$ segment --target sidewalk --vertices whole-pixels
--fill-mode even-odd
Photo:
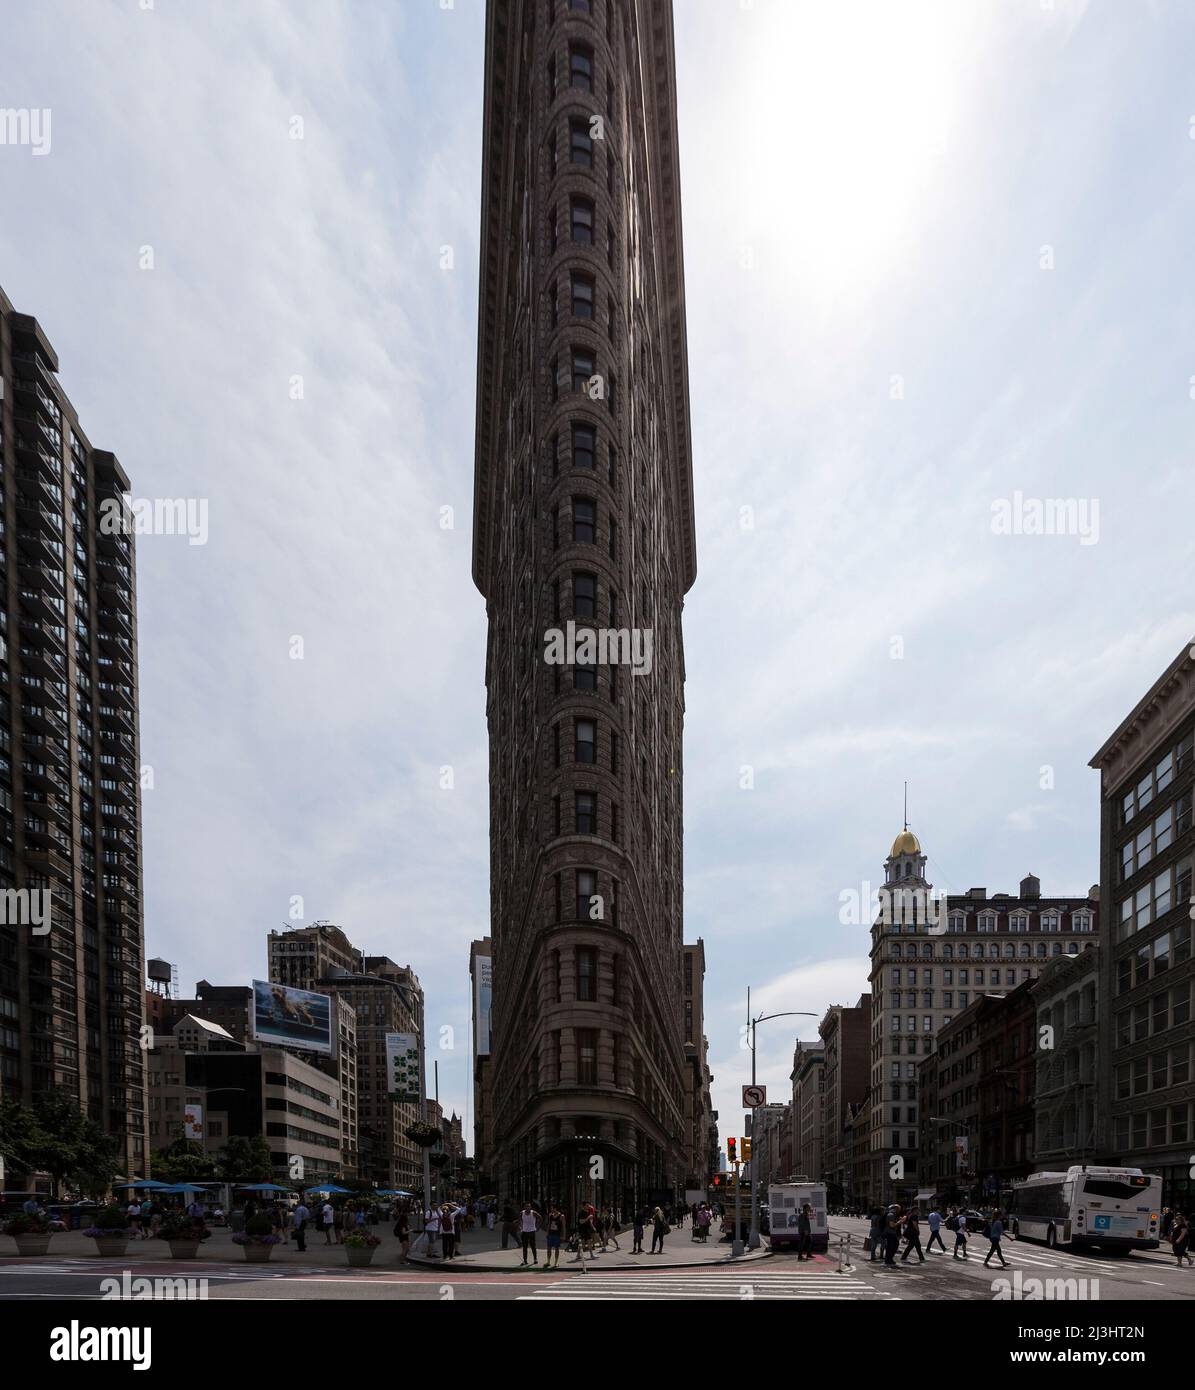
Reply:
[[[651,1230],[645,1231],[644,1254],[632,1255],[633,1233],[629,1227],[619,1233],[620,1250],[609,1249],[592,1257],[586,1257],[585,1269],[590,1272],[598,1271],[697,1267],[710,1268],[756,1261],[771,1256],[766,1243],[757,1251],[747,1251],[736,1259],[731,1256],[731,1241],[718,1241],[712,1233],[706,1242],[693,1241],[691,1224],[687,1220],[682,1230],[675,1227],[665,1239],[663,1253],[651,1254]],[[426,1259],[414,1249],[421,1236],[413,1236],[412,1263],[442,1269],[513,1272],[541,1270],[547,1256],[546,1238],[542,1229],[536,1235],[537,1265],[525,1266],[517,1238],[505,1252],[501,1247],[501,1230],[476,1226],[457,1242],[458,1255],[450,1261]],[[562,1245],[558,1268],[576,1273],[581,1271],[581,1262]]]

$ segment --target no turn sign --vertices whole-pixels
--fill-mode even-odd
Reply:
[[[766,1086],[746,1085],[742,1089],[742,1104],[745,1109],[753,1109],[766,1105]]]

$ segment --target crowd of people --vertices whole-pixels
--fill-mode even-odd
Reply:
[[[895,1266],[899,1251],[901,1264],[907,1262],[911,1254],[916,1253],[920,1264],[925,1264],[926,1253],[937,1247],[943,1255],[947,1253],[942,1234],[943,1227],[954,1236],[952,1259],[969,1260],[967,1211],[951,1207],[944,1218],[936,1206],[924,1218],[929,1234],[924,1250],[921,1239],[921,1219],[916,1208],[905,1209],[898,1203],[885,1208],[876,1208],[870,1214],[870,1227],[865,1248],[869,1250],[872,1263],[882,1258],[884,1265]],[[1006,1225],[1000,1209],[995,1208],[984,1219],[982,1235],[990,1242],[983,1262],[986,1266],[996,1257],[1002,1266],[1006,1266],[1002,1246]],[[902,1252],[900,1248],[902,1239],[905,1243]]]

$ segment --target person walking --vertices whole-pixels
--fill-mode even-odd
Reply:
[[[508,1249],[508,1240],[514,1240],[516,1233],[516,1212],[512,1203],[508,1199],[504,1204],[502,1214],[502,1250]]]
[[[1001,1247],[1004,1226],[999,1209],[993,1211],[987,1232],[990,1242],[990,1248],[983,1262],[986,1267],[994,1254],[999,1256],[1002,1267],[1007,1267]]]
[[[607,1244],[612,1244],[614,1251],[620,1251],[620,1244],[618,1238],[620,1229],[613,1210],[608,1207],[603,1210],[602,1219],[603,1251],[607,1248]]]
[[[305,1254],[306,1248],[306,1229],[310,1214],[309,1209],[300,1197],[298,1205],[294,1208],[293,1217],[293,1226],[295,1239],[298,1251]]]
[[[894,1267],[896,1262],[896,1255],[899,1247],[901,1231],[901,1209],[899,1205],[893,1205],[888,1208],[885,1224],[884,1234],[885,1238],[884,1263],[890,1267]]]
[[[901,1257],[902,1263],[906,1261],[911,1251],[915,1249],[921,1263],[925,1263],[925,1258],[921,1245],[919,1230],[919,1218],[915,1206],[907,1214],[904,1225],[904,1234],[906,1242],[905,1248]]]
[[[459,1214],[452,1203],[446,1202],[441,1207],[439,1213],[439,1223],[442,1251],[442,1259],[449,1260],[455,1258],[455,1245],[456,1231]]]
[[[393,1233],[400,1243],[400,1255],[399,1262],[403,1264],[409,1263],[410,1240],[410,1222],[409,1209],[406,1203],[402,1203],[397,1210]]]
[[[870,1216],[869,1240],[870,1248],[870,1261],[874,1262],[883,1258],[883,1253],[885,1233],[885,1214],[878,1208],[874,1208]]]
[[[955,1209],[947,1220],[947,1228],[953,1230],[955,1235],[955,1243],[952,1258],[967,1260],[967,1224],[965,1215]],[[962,1252],[960,1257],[960,1247]]]
[[[558,1267],[560,1251],[565,1231],[565,1218],[557,1203],[553,1201],[549,1205],[545,1229],[546,1235],[546,1257],[543,1269]]]
[[[810,1203],[805,1203],[802,1207],[798,1217],[797,1229],[798,1233],[798,1261],[812,1259],[812,1209]]]
[[[632,1254],[643,1254],[643,1242],[645,1219],[644,1209],[640,1208],[635,1211],[633,1219],[633,1243]]]
[[[522,1253],[521,1267],[537,1264],[537,1258],[536,1234],[539,1226],[539,1216],[529,1201],[524,1203],[520,1216],[520,1234]],[[529,1251],[531,1258],[527,1259]]]
[[[142,1232],[141,1228],[142,1212],[141,1204],[135,1198],[128,1205],[127,1209],[130,1231],[130,1239],[141,1239]]]
[[[932,1250],[935,1240],[944,1255],[946,1253],[944,1244],[942,1240],[940,1230],[942,1222],[942,1216],[935,1206],[928,1214],[927,1218],[930,1234],[926,1247],[926,1253]]]
[[[428,1209],[425,1218],[425,1232],[427,1236],[427,1254],[429,1258],[439,1258],[434,1247],[440,1236],[441,1224],[439,1210],[434,1205]]]
[[[1178,1267],[1182,1268],[1184,1255],[1187,1259],[1189,1264],[1195,1264],[1195,1260],[1190,1251],[1190,1230],[1185,1214],[1179,1211],[1172,1213],[1169,1235],[1172,1251],[1176,1258]]]
[[[658,1205],[654,1210],[652,1218],[653,1226],[653,1232],[652,1245],[650,1253],[663,1253],[665,1236],[670,1232],[670,1227],[663,1210]]]
[[[333,1234],[335,1218],[335,1213],[330,1200],[326,1200],[320,1210],[320,1223],[325,1235],[326,1244],[330,1246],[333,1242]]]

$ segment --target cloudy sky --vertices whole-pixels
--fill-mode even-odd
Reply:
[[[1010,890],[1031,870],[1049,893],[1082,893],[1098,876],[1098,786],[1087,760],[1195,631],[1195,300],[1190,231],[1195,219],[1195,9],[1181,1],[1022,0],[868,4],[839,0],[679,0],[675,3],[699,575],[686,603],[686,937],[707,944],[706,1023],[724,1132],[737,1127],[746,987],[763,1008],[820,1012],[866,988],[867,927],[841,922],[843,895],[867,891],[901,822],[902,782],[938,888]],[[335,920],[362,946],[413,965],[428,991],[429,1023],[455,1028],[455,1045],[437,1050],[445,1103],[468,1104],[468,942],[488,930],[484,605],[469,577],[484,26],[482,0],[152,0],[9,1],[0,60],[0,106],[51,111],[51,152],[0,147],[0,286],[44,326],[92,444],[118,453],[139,496],[207,499],[208,543],[145,535],[138,544],[143,759],[155,776],[144,802],[147,949],[178,963],[184,988],[265,974],[265,933],[296,921]],[[1046,499],[1067,499],[1071,534],[1007,534],[994,521]],[[785,1098],[793,1019],[761,1028],[760,1079]]]

